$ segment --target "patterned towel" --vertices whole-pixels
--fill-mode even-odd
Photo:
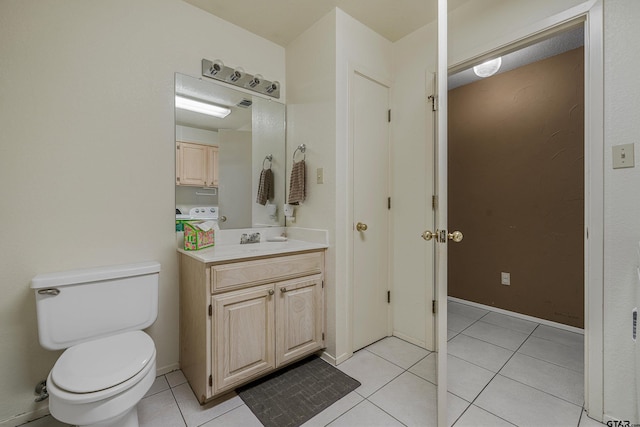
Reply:
[[[293,162],[290,179],[290,185],[288,199],[289,204],[297,205],[305,200],[306,195],[305,182],[305,162],[306,161],[302,160],[298,162]]]
[[[263,169],[260,174],[258,190],[257,194],[256,203],[263,205],[265,205],[270,198],[271,200],[274,196],[274,178],[272,170],[270,169]]]

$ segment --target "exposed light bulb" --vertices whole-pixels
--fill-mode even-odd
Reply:
[[[244,69],[240,67],[237,67],[232,73],[229,77],[229,79],[231,82],[235,82],[239,80],[242,77],[244,73]]]
[[[223,68],[224,70],[224,65],[222,61],[220,60],[214,60],[209,70],[209,71],[211,75],[215,75],[219,73]]]
[[[248,85],[250,88],[254,88],[259,85],[262,81],[263,79],[262,75],[258,74],[257,74],[249,81]]]

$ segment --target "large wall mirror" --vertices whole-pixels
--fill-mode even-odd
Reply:
[[[185,219],[195,209],[217,207],[218,222],[221,229],[281,226],[285,224],[282,208],[285,195],[285,105],[274,100],[230,87],[212,80],[204,80],[176,73],[175,82],[176,107],[175,114],[176,156],[176,215],[181,214],[180,218]],[[261,177],[263,169],[270,169],[273,176],[273,191],[266,201],[264,197],[257,199]]]

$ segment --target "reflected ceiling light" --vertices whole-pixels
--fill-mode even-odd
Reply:
[[[498,58],[491,60],[485,62],[479,65],[473,67],[474,72],[477,76],[482,77],[488,77],[497,73],[500,68],[502,61],[500,56]]]
[[[224,118],[231,113],[231,109],[224,107],[208,103],[203,102],[188,98],[177,95],[175,97],[175,102],[176,108],[187,110],[212,116],[220,118]]]

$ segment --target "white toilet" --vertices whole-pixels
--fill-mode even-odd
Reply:
[[[157,318],[159,262],[141,263],[37,275],[32,280],[31,288],[35,290],[40,345],[51,350],[66,349],[56,362],[47,379],[50,413],[59,421],[80,426],[121,427],[138,427],[136,406],[154,382],[156,374],[156,352],[153,340],[141,330],[154,323]]]

